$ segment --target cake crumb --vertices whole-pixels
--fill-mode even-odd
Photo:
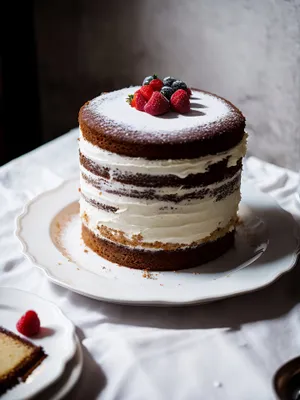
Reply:
[[[75,269],[79,270],[81,269],[77,268]]]
[[[58,262],[58,265],[62,265],[62,263],[60,262]]]
[[[132,240],[140,242],[143,241],[143,236],[139,233],[140,234],[132,235]]]
[[[82,216],[83,220],[85,220],[85,221],[88,225],[89,219],[89,218],[86,212],[84,212]]]
[[[83,250],[85,251],[83,252],[88,253],[88,250],[86,249]]]
[[[78,188],[78,192],[81,192],[81,188]]]
[[[149,270],[145,269],[143,271],[143,278],[150,279],[156,279],[158,278],[154,277],[153,272],[152,274]]]
[[[162,284],[160,284],[160,286],[165,286]]]
[[[99,192],[100,197],[102,194],[102,192]]]

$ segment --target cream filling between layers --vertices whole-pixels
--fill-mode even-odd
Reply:
[[[209,198],[193,204],[185,204],[175,208],[172,212],[163,212],[162,207],[171,207],[169,202],[160,202],[149,205],[145,204],[119,204],[119,210],[115,213],[106,211],[98,208],[87,202],[82,197],[80,201],[80,215],[84,224],[96,235],[102,237],[99,228],[104,226],[112,230],[121,231],[127,239],[131,240],[138,235],[142,242],[150,243],[157,242],[189,245],[194,242],[198,242],[208,237],[219,228],[224,228],[229,224],[231,220],[235,220],[240,200],[240,190],[238,189],[230,195],[221,200],[216,202],[214,198]],[[228,229],[232,230],[234,225]]]
[[[195,198],[183,200],[177,204],[170,201],[162,201],[155,199],[149,199],[145,197],[138,197],[140,198],[131,197],[130,194],[133,191],[143,196],[144,192],[148,190],[149,188],[135,186],[136,185],[126,184],[101,178],[87,170],[81,165],[80,168],[81,173],[80,180],[81,192],[88,197],[96,201],[110,206],[119,207],[123,205],[127,206],[129,204],[135,207],[138,207],[143,204],[147,206],[153,204],[157,209],[166,206],[188,205],[199,204],[204,201],[210,200],[211,198],[210,194],[206,195],[203,199]],[[197,187],[185,188],[184,186],[176,187],[165,186],[167,187],[150,188],[154,195],[161,196],[175,195],[179,197],[191,194],[201,189],[210,191],[221,188],[235,180],[242,173],[239,170],[235,175],[227,179],[202,187]],[[96,188],[93,184],[88,182],[83,176],[83,175],[92,181],[102,186],[101,189]],[[116,193],[108,193],[107,190],[113,190],[116,192],[123,192],[127,194],[120,195]]]
[[[181,159],[175,160],[171,159],[165,160],[149,160],[144,158],[123,156],[104,150],[99,147],[92,144],[83,138],[82,133],[80,135],[79,148],[82,154],[100,166],[109,168],[111,175],[123,173],[136,173],[150,175],[173,175],[184,178],[191,174],[203,173],[207,172],[210,166],[227,158],[227,167],[231,167],[236,165],[239,159],[245,156],[247,144],[247,133],[245,132],[244,136],[240,143],[229,150],[212,155],[209,155],[195,159]]]

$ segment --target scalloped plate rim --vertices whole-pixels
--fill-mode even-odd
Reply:
[[[44,390],[52,384],[59,380],[60,377],[63,373],[68,362],[71,360],[75,353],[77,348],[76,341],[75,325],[72,322],[54,302],[47,300],[39,295],[31,292],[16,288],[8,286],[0,286],[0,291],[13,292],[18,292],[22,297],[22,294],[30,297],[37,298],[39,302],[45,303],[55,310],[55,311],[64,321],[64,328],[66,326],[67,336],[70,336],[72,344],[68,347],[68,350],[60,360],[60,364],[56,364],[56,373],[44,386],[39,388],[38,390],[27,397],[29,399],[35,396]],[[2,395],[5,396],[9,393],[13,393],[13,391],[9,391]],[[12,399],[23,399],[16,397],[12,397]],[[34,340],[34,336],[33,338],[28,338],[30,341]]]
[[[233,291],[229,294],[225,294],[217,297],[202,297],[201,299],[197,298],[190,300],[170,300],[172,301],[156,299],[158,300],[124,300],[90,294],[80,290],[65,282],[54,276],[47,266],[41,264],[36,261],[34,255],[29,253],[26,241],[22,236],[22,220],[29,212],[31,207],[42,198],[61,190],[66,186],[73,183],[74,185],[80,180],[77,178],[73,178],[68,180],[65,180],[56,186],[39,194],[25,204],[22,212],[17,216],[15,221],[16,223],[15,234],[21,244],[21,250],[24,256],[36,267],[43,271],[49,280],[60,286],[84,296],[90,298],[111,303],[142,306],[185,306],[196,305],[219,300],[257,291],[266,287],[273,283],[283,275],[291,270],[297,263],[300,253],[300,228],[291,214],[280,206],[276,199],[266,193],[262,192],[251,182],[250,183],[254,188],[264,196],[269,198],[271,203],[275,204],[279,212],[283,213],[290,221],[294,225],[293,232],[293,236],[296,242],[295,248],[291,262],[283,269],[272,276],[272,278],[263,283],[258,286],[250,287],[246,290],[238,291],[240,290]]]

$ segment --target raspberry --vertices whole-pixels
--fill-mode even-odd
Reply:
[[[17,330],[22,334],[29,337],[35,335],[39,332],[40,328],[40,321],[38,316],[36,312],[32,310],[29,310],[19,319],[16,325]]]
[[[182,114],[186,113],[190,111],[190,102],[189,97],[187,93],[184,89],[178,89],[171,97],[170,102],[173,109],[177,112]]]

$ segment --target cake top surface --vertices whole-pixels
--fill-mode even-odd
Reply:
[[[79,115],[79,123],[84,137],[95,145],[120,154],[138,155],[137,151],[143,151],[140,146],[185,145],[192,146],[196,143],[213,140],[222,141],[221,147],[217,145],[216,152],[232,147],[240,141],[244,133],[245,119],[242,113],[230,102],[216,95],[196,89],[192,89],[192,95],[190,99],[191,111],[185,114],[170,112],[159,116],[155,116],[139,111],[128,104],[125,99],[141,87],[135,86],[103,94],[86,103],[81,109]],[[132,154],[123,148],[116,148],[116,143],[137,148]],[[213,152],[204,147],[198,155],[186,154],[185,156],[195,157]],[[148,150],[142,155],[151,158],[162,156]],[[226,144],[224,135],[230,135]],[[179,156],[174,155],[175,158],[181,158]]]
[[[129,106],[126,100],[127,96],[138,90],[140,86],[135,86],[115,91],[101,95],[90,101],[85,107],[85,115],[93,118],[95,123],[99,120],[106,119],[106,124],[132,130],[139,131],[141,135],[148,134],[160,136],[162,132],[167,133],[173,136],[188,132],[234,118],[242,114],[230,103],[224,99],[213,94],[197,90],[194,90],[191,98],[191,111],[186,114],[181,114],[172,112],[156,117]]]
[[[185,130],[187,131],[207,125],[215,123],[230,116],[234,111],[229,103],[218,97],[210,94],[194,90],[191,99],[191,111],[186,114],[181,114],[172,112],[156,117],[145,112],[141,112],[132,107],[130,107],[126,101],[127,96],[136,91],[140,87],[132,87],[108,93],[98,97],[91,101],[87,107],[94,118],[104,117],[111,121],[115,124],[137,130],[143,133],[148,133],[160,135],[162,131],[175,135]]]

